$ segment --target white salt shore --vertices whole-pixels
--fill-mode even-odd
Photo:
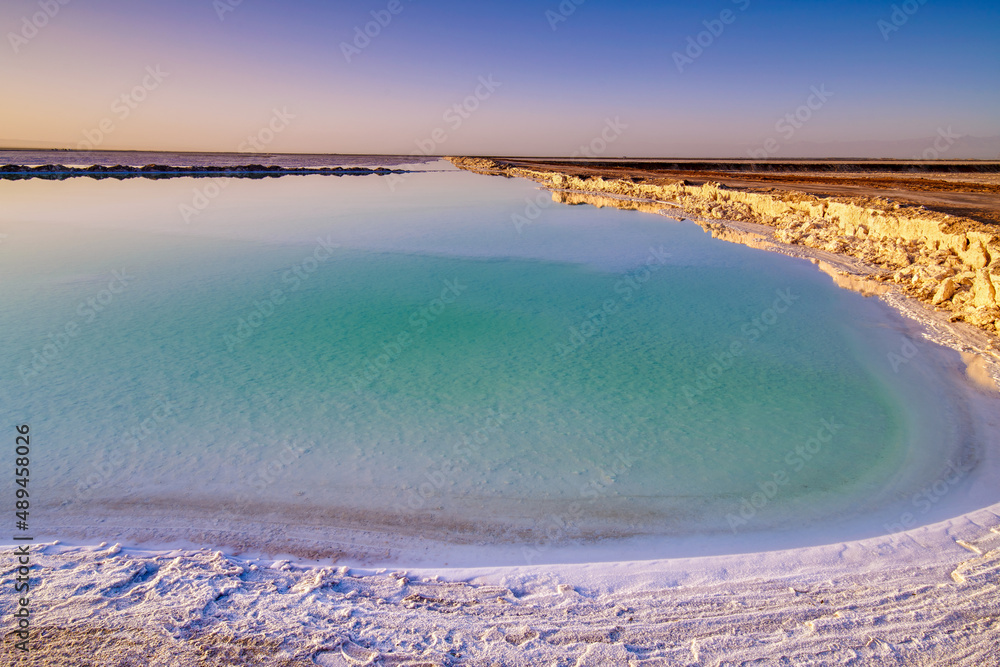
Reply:
[[[505,567],[352,568],[341,564],[239,557],[208,550],[122,548],[118,545],[76,546],[53,542],[33,547],[31,665],[69,665],[84,651],[96,664],[399,665],[821,665],[1000,665],[1000,507],[999,503],[930,525],[871,539],[822,544],[822,527],[807,537],[818,545],[778,551],[766,532],[756,535],[759,552],[691,558]],[[983,435],[977,467],[953,485],[943,476],[939,487],[912,504],[915,523],[921,519],[920,506],[931,501],[937,514],[995,494],[1000,450],[1000,413],[996,394],[969,383],[968,405]],[[5,664],[17,664],[14,635],[9,630],[2,648]],[[0,596],[0,615],[10,620],[18,602],[13,595]],[[5,560],[4,579],[16,577],[17,562]]]
[[[286,561],[241,560],[210,551],[145,552],[111,547],[37,546],[35,561],[33,664],[71,664],[82,649],[98,664],[439,665],[910,665],[915,664],[998,665],[1000,546],[999,505],[960,518],[887,538],[793,550],[715,558],[467,570],[353,570],[346,567],[311,567]],[[10,619],[12,596],[3,596],[2,614]],[[12,643],[9,635],[2,650],[12,665]]]

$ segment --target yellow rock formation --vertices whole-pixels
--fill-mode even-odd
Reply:
[[[711,182],[698,187],[682,181],[658,184],[625,179],[585,178],[553,172],[508,166],[485,158],[447,158],[460,168],[480,173],[532,179],[559,192],[555,200],[581,204],[587,200],[578,193],[611,195],[589,203],[644,210],[680,207],[691,217],[763,224],[774,227],[774,237],[783,243],[803,245],[857,258],[874,268],[866,280],[894,284],[906,293],[931,306],[950,311],[952,320],[963,320],[994,334],[1000,330],[1000,235],[986,225],[968,219],[913,207],[904,207],[881,198],[822,197],[792,192],[759,193],[733,189]],[[736,238],[741,235],[705,221],[698,223],[715,235],[735,241],[761,245],[759,237]],[[642,203],[619,199],[650,200]]]

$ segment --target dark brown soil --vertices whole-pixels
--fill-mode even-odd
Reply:
[[[516,159],[492,158],[498,162],[518,167],[549,170],[577,176],[602,176],[606,178],[629,178],[654,183],[683,180],[696,185],[711,181],[735,188],[759,192],[794,191],[823,196],[878,197],[972,219],[987,224],[1000,224],[1000,162],[909,163],[898,161],[804,161],[766,165],[783,171],[762,170],[760,164],[741,162],[674,161],[670,162],[640,161],[572,161],[520,158]]]

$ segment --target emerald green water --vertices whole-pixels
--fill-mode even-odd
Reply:
[[[930,444],[954,440],[956,427],[928,416],[939,398],[912,367],[894,373],[885,356],[900,347],[899,327],[881,304],[835,288],[808,263],[713,240],[696,227],[638,213],[552,205],[519,234],[510,219],[536,193],[528,183],[448,173],[414,175],[394,193],[378,180],[308,178],[233,184],[190,225],[176,214],[196,183],[184,179],[150,183],[6,183],[0,329],[6,344],[2,410],[9,423],[29,422],[41,441],[33,483],[50,525],[59,526],[59,511],[99,509],[121,525],[144,522],[142,506],[171,506],[179,515],[208,499],[231,508],[270,505],[289,515],[321,509],[392,527],[416,517],[428,527],[478,523],[486,535],[514,531],[529,541],[556,517],[571,522],[571,535],[614,536],[751,531],[818,521],[879,507],[902,467]],[[116,269],[133,277],[98,313],[79,306],[106,288]],[[43,366],[36,358],[70,321],[79,329]],[[767,505],[734,528],[741,504],[760,491]]]

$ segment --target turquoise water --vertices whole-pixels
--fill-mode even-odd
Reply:
[[[205,502],[239,508],[266,503],[286,511],[325,509],[391,526],[414,516],[443,530],[457,520],[481,524],[484,536],[514,529],[530,539],[557,518],[581,536],[761,531],[779,525],[804,525],[885,503],[888,481],[931,442],[941,450],[927,470],[939,470],[955,428],[928,416],[940,399],[909,365],[896,372],[885,360],[902,340],[884,306],[835,287],[810,264],[712,239],[695,226],[640,213],[552,204],[519,232],[510,219],[538,195],[531,184],[460,173],[410,175],[392,190],[384,180],[308,178],[228,183],[190,223],[178,211],[204,183],[187,179],[152,182],[0,182],[4,241],[0,248],[0,334],[5,342],[3,410],[7,423],[29,423],[39,442],[32,485],[48,525],[59,526],[60,511],[91,509],[121,525],[143,522],[143,507],[169,507],[179,515]],[[739,512],[755,496],[764,506]]]

